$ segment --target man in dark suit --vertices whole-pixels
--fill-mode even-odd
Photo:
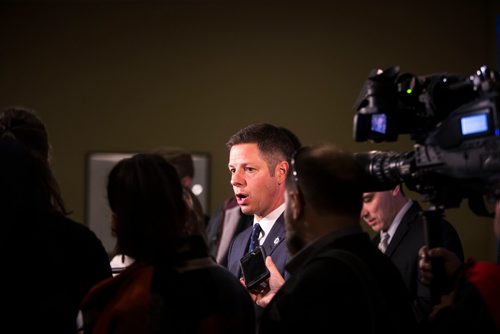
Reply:
[[[231,174],[231,182],[237,203],[243,214],[253,216],[252,225],[233,237],[228,250],[227,261],[227,267],[236,277],[241,278],[242,274],[240,263],[241,258],[255,247],[261,246],[264,254],[272,258],[281,276],[288,277],[284,267],[289,257],[285,237],[285,233],[283,213],[285,209],[284,198],[286,178],[289,170],[289,161],[298,144],[298,140],[290,130],[265,123],[256,123],[248,126],[238,131],[228,140],[227,145],[230,151],[228,167]],[[257,327],[263,309],[256,305],[256,311]],[[251,242],[251,237],[254,233],[255,237],[254,242]],[[252,232],[257,228],[256,233]]]
[[[283,214],[285,208],[284,201],[285,182],[289,167],[289,161],[297,146],[296,137],[291,135],[289,130],[266,123],[257,123],[248,126],[240,130],[230,137],[226,145],[230,149],[228,167],[231,174],[231,182],[237,203],[244,215],[253,215],[253,224],[235,236],[228,249],[227,267],[236,277],[241,277],[240,260],[249,250],[251,234],[256,223],[260,226],[261,231],[258,235],[258,245],[262,246],[265,255],[271,256],[281,274],[287,276],[284,268],[288,258],[288,252],[285,241],[285,232]]]
[[[218,207],[208,223],[207,230],[207,234],[210,253],[216,260],[216,262],[228,268],[228,254],[230,245],[238,234],[253,225],[254,221],[254,214],[244,214],[238,202],[236,196],[230,196],[223,204]],[[280,138],[276,143],[280,148],[278,151],[285,149],[285,154],[289,154],[301,146],[300,140],[292,131],[284,127],[278,128],[286,135],[293,146],[293,150],[290,150],[290,143],[282,144],[284,140],[281,133]],[[237,134],[233,135],[234,142],[245,143],[248,141],[261,142],[261,138],[256,138],[256,134],[247,138],[239,138]],[[272,131],[277,132],[274,127]],[[232,146],[228,145],[229,149]]]
[[[368,234],[361,229],[359,218],[362,202],[362,185],[360,181],[363,172],[350,154],[328,144],[298,150],[291,162],[292,173],[287,180],[285,220],[286,224],[286,242],[293,256],[286,266],[291,276],[283,283],[275,284],[279,274],[275,271],[269,258],[265,261],[271,273],[268,293],[275,295],[265,309],[260,326],[260,333],[324,333],[333,331],[337,333],[414,333],[416,325],[409,296],[399,273],[394,264],[373,245]],[[258,303],[263,296],[253,296]]]
[[[418,322],[422,321],[432,309],[432,297],[429,287],[422,284],[418,272],[418,251],[425,243],[425,223],[422,215],[423,211],[420,205],[406,197],[400,184],[391,190],[378,192],[368,192],[363,194],[363,207],[361,211],[361,217],[371,229],[377,233],[373,239],[374,244],[378,245],[380,250],[386,254],[393,261],[400,271],[407,286],[414,303],[414,309]],[[428,222],[439,224],[440,236],[444,247],[451,250],[463,261],[464,255],[461,241],[458,234],[452,225],[444,219],[440,219],[436,222]],[[387,240],[384,245],[384,238]]]

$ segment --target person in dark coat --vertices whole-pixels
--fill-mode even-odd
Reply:
[[[402,185],[397,185],[392,190],[376,192],[364,192],[363,197],[363,206],[361,212],[361,218],[376,234],[371,241],[390,258],[399,269],[412,297],[416,319],[420,322],[431,312],[434,297],[431,293],[431,289],[420,281],[418,264],[419,258],[418,254],[419,250],[426,242],[426,228],[423,215],[424,211],[418,202],[410,199],[404,194]],[[441,218],[428,224],[438,224],[439,238],[442,245],[455,253],[460,260],[464,260],[463,248],[460,237],[454,227],[447,221]],[[387,238],[384,246],[383,237]]]
[[[359,220],[359,214],[362,204],[362,171],[351,155],[331,145],[319,145],[299,149],[292,160],[291,173],[286,183],[286,208],[285,213],[286,241],[292,256],[286,267],[291,276],[280,287],[274,283],[276,272],[267,260],[271,273],[269,281],[270,291],[264,291],[261,296],[253,296],[257,301],[268,293],[275,294],[265,309],[260,326],[260,333],[324,333],[328,332],[343,333],[415,333],[416,324],[407,290],[398,270],[392,262],[374,246],[366,232],[362,231]]]
[[[48,136],[44,123],[34,112],[25,108],[8,108],[0,111],[0,210],[2,217],[1,252],[4,256],[2,262],[3,271],[2,278],[3,287],[2,300],[6,306],[1,316],[3,326],[19,333],[41,332],[61,334],[77,333],[77,319],[80,303],[92,286],[111,276],[111,271],[108,256],[103,245],[93,232],[84,225],[69,218],[56,180],[50,167],[49,158],[50,154]]]

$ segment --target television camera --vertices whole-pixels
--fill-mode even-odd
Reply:
[[[442,73],[418,77],[409,73],[401,74],[398,66],[382,70],[373,70],[364,85],[356,102],[353,131],[355,141],[396,141],[399,134],[409,134],[414,143],[414,149],[403,153],[375,151],[354,154],[365,170],[366,192],[390,190],[402,182],[411,190],[421,193],[431,206],[422,213],[425,226],[425,242],[429,248],[442,245],[441,232],[437,223],[442,217],[445,208],[458,207],[464,198],[469,199],[469,206],[476,215],[493,216],[486,208],[484,197],[500,197],[500,90],[499,73],[483,65],[473,74],[467,77]],[[437,259],[432,259],[434,276],[430,289],[434,303],[438,302],[441,295],[449,290],[449,283],[446,278],[443,263]]]
[[[466,77],[444,73],[418,77],[409,73],[401,73],[398,66],[383,70],[373,70],[365,83],[355,104],[356,113],[354,117],[354,139],[359,142],[366,141],[380,142],[385,141],[396,141],[399,134],[409,134],[414,143],[414,150],[402,153],[375,151],[354,154],[362,164],[367,176],[367,191],[378,191],[387,190],[403,182],[408,188],[421,194],[433,205],[442,208],[458,207],[464,198],[468,199],[471,210],[476,214],[485,216],[490,215],[487,211],[483,200],[485,196],[500,196],[500,90],[499,73],[483,66],[472,75]]]

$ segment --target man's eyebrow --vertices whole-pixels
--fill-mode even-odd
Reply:
[[[228,166],[229,168],[233,167],[231,168],[236,168],[236,166],[243,167],[243,168],[248,166],[252,164],[251,163],[245,162],[243,163],[239,163],[233,164],[229,163]]]

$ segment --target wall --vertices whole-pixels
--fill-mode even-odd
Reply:
[[[53,147],[53,165],[65,199],[76,220],[85,221],[85,160],[90,151],[138,151],[162,145],[184,147],[195,152],[205,152],[211,155],[211,211],[231,193],[225,142],[236,130],[253,122],[271,122],[294,130],[305,144],[328,141],[358,152],[376,149],[412,150],[412,142],[403,135],[396,143],[373,144],[352,142],[353,103],[371,68],[400,65],[403,72],[412,72],[419,75],[441,72],[472,74],[482,63],[497,67],[494,27],[494,14],[499,12],[495,1],[447,0],[402,0],[341,2],[333,1],[227,1],[221,0],[187,1],[91,1],[1,2],[0,9],[0,106],[23,105],[36,109],[48,126]],[[488,259],[493,259],[494,249],[490,220],[474,216],[464,204],[462,209],[449,209],[446,214],[459,231],[465,245],[466,254]]]

